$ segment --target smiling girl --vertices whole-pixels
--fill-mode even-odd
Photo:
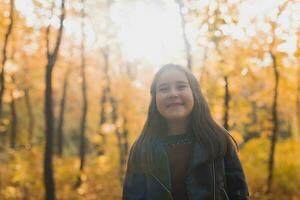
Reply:
[[[232,139],[228,132],[222,127],[215,122],[210,113],[207,103],[200,90],[199,85],[194,75],[188,70],[182,66],[171,64],[167,64],[160,69],[156,74],[151,86],[151,100],[147,119],[140,135],[131,148],[123,189],[123,200],[220,200],[224,199],[239,200],[249,199],[249,195],[245,176]]]

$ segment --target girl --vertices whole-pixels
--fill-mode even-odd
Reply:
[[[151,100],[148,112],[148,116],[142,132],[131,148],[128,163],[123,189],[123,200],[223,200],[221,199],[240,200],[249,199],[249,195],[246,181],[242,167],[237,154],[236,149],[228,132],[214,121],[211,115],[206,101],[201,92],[197,81],[193,74],[182,66],[171,64],[167,64],[160,69],[156,74],[151,86]]]

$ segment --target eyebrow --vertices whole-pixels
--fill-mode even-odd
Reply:
[[[180,84],[184,83],[182,84],[188,84],[188,82],[184,81],[176,81],[176,83],[182,83]]]
[[[176,81],[176,84],[190,84],[188,82],[184,81]],[[159,87],[166,86],[169,84],[165,83],[162,83],[157,86]]]

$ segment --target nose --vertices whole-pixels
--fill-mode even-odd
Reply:
[[[170,98],[177,97],[178,97],[179,93],[178,95],[178,91],[176,87],[171,87],[169,93],[168,97]]]

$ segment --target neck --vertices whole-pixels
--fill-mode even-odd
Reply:
[[[173,120],[175,121],[170,121],[168,124],[168,134],[171,135],[176,135],[183,134],[187,132],[187,123],[186,121],[178,120],[179,121]]]

